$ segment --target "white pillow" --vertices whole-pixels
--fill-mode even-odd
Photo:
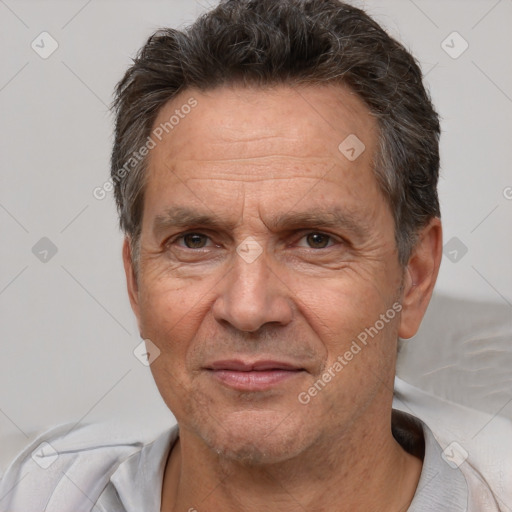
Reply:
[[[512,306],[505,304],[497,304],[465,300],[434,294],[419,331],[416,336],[408,340],[401,340],[397,363],[397,376],[407,382],[432,394],[459,404],[492,414],[497,414],[512,419]]]

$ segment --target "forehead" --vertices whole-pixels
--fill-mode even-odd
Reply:
[[[150,153],[143,219],[145,225],[174,206],[185,207],[193,203],[203,211],[238,219],[245,207],[254,207],[265,221],[282,210],[306,214],[311,210],[331,210],[341,205],[351,215],[357,214],[361,218],[373,216],[384,201],[373,173],[373,161],[377,145],[378,131],[376,122],[363,102],[348,88],[337,85],[301,87],[282,86],[271,88],[223,87],[206,92],[186,90],[162,107],[154,124],[152,135],[158,133],[160,139]]]
[[[149,156],[149,172],[156,172],[177,163],[188,164],[209,163],[209,173],[218,170],[222,175],[225,169],[231,178],[236,179],[237,169],[241,168],[245,178],[249,178],[244,167],[251,164],[254,179],[261,178],[259,169],[265,172],[269,160],[285,159],[291,165],[305,163],[310,167],[322,169],[328,162],[353,170],[371,167],[376,145],[378,133],[376,122],[361,99],[344,85],[321,85],[297,87],[283,85],[270,88],[255,88],[231,86],[222,87],[206,92],[194,90],[185,90],[162,107],[153,126],[153,132],[160,130],[160,140]],[[196,105],[192,108],[186,107],[191,103]],[[194,167],[199,171],[200,165]]]

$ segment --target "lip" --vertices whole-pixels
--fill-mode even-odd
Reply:
[[[227,370],[243,372],[277,370],[301,370],[302,368],[286,362],[274,360],[260,360],[251,362],[239,360],[225,360],[213,362],[207,366],[207,369],[215,371],[223,370]]]
[[[263,391],[274,387],[294,377],[303,373],[304,369],[283,361],[267,360],[263,360],[251,362],[238,360],[225,360],[223,361],[217,361],[209,365],[205,369],[217,380],[229,387],[241,391]]]

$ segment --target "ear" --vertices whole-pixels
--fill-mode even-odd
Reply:
[[[398,334],[401,338],[408,339],[415,335],[418,330],[429,303],[438,274],[442,256],[442,226],[439,218],[434,218],[418,233],[418,240],[412,251],[405,273],[400,324]]]
[[[122,251],[123,261],[126,278],[128,295],[132,309],[137,319],[139,326],[140,331],[140,317],[138,285],[137,278],[132,258],[130,241],[130,237],[125,237]]]

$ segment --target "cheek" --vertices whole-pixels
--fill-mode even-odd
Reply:
[[[315,329],[323,333],[322,339],[346,339],[347,335],[354,336],[371,325],[392,306],[393,302],[398,299],[398,287],[376,286],[377,280],[375,276],[365,276],[350,270],[344,269],[339,279],[319,281],[310,283],[304,279],[301,284],[295,287],[295,294],[298,299],[297,304],[301,309],[301,313]],[[386,290],[386,294],[381,293],[381,289]]]
[[[204,314],[201,308],[201,294],[191,287],[161,279],[140,289],[140,309],[141,329],[143,337],[152,341],[160,351],[159,355],[150,366],[155,382],[164,401],[172,412],[182,417],[183,411],[185,415],[190,413],[190,398],[194,388],[192,380],[193,376],[187,370],[186,362],[188,353],[196,336]]]
[[[140,319],[142,335],[155,343],[163,354],[170,353],[174,354],[185,351],[188,343],[193,337],[198,328],[204,309],[201,298],[204,294],[198,284],[181,283],[175,280],[165,279],[158,279],[143,285],[140,290]]]
[[[346,288],[340,284],[336,289],[326,290],[321,301],[315,304],[315,314],[309,313],[308,321],[322,341],[324,353],[323,365],[319,373],[312,376],[308,388],[301,389],[307,398],[311,397],[311,410],[323,416],[328,414],[337,421],[349,421],[349,417],[356,411],[363,411],[373,398],[385,388],[392,389],[396,351],[397,328],[399,315],[392,305],[397,303],[391,294],[386,301],[371,287],[357,293],[352,287]],[[382,314],[386,320],[380,319]]]
[[[315,289],[306,281],[302,281],[300,288],[296,288],[297,297],[303,297],[298,302],[301,312],[321,342],[324,353],[322,372],[329,370],[337,376],[337,381],[345,379],[340,375],[350,376],[350,387],[363,385],[362,376],[370,371],[380,374],[389,370],[393,364],[396,353],[396,343],[400,306],[398,294],[399,287],[393,279],[384,281],[383,277],[370,272],[366,273],[345,270],[337,281],[327,280]],[[335,361],[339,363],[334,369]]]

